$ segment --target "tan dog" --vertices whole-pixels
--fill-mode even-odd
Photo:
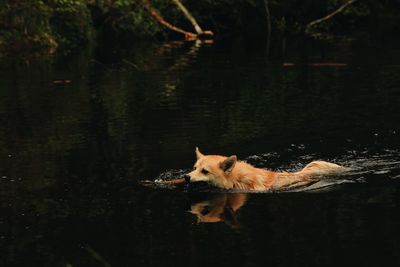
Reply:
[[[344,171],[347,169],[336,164],[323,161],[314,161],[305,166],[301,171],[295,172],[275,172],[262,169],[256,168],[249,164],[242,161],[238,161],[235,155],[228,157],[217,155],[203,155],[196,146],[195,152],[197,159],[193,171],[184,176],[187,182],[205,181],[223,189],[233,189],[251,191],[262,191],[289,188],[295,186],[306,185],[315,181],[310,179],[320,176]]]

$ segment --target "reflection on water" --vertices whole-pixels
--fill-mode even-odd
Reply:
[[[246,194],[236,193],[220,193],[209,198],[195,203],[191,204],[190,213],[194,214],[197,218],[197,223],[210,223],[223,222],[229,226],[233,228],[238,228],[239,224],[236,218],[236,213],[245,203],[247,198]]]
[[[397,251],[399,240],[399,145],[400,49],[390,44],[344,41],[331,44],[310,42],[298,39],[287,43],[287,47],[272,43],[268,61],[265,57],[265,48],[238,42],[210,45],[202,43],[135,46],[128,49],[106,47],[66,58],[20,62],[16,60],[3,61],[0,65],[0,235],[0,266],[116,266],[235,265],[258,266],[266,264],[280,266],[307,265],[393,265],[400,262]],[[293,192],[282,194],[251,194],[244,206],[244,195],[216,194],[209,198],[193,202],[193,194],[211,194],[207,190],[178,189],[166,190],[138,187],[135,182],[140,179],[150,179],[161,175],[173,177],[193,164],[193,149],[199,145],[211,154],[236,154],[258,167],[276,170],[296,170],[315,159],[322,159],[352,167],[354,172],[334,179],[354,182],[320,188],[313,193]],[[344,63],[346,67],[316,67],[315,63]],[[196,223],[219,218],[225,223]],[[282,65],[286,62],[296,63],[289,68]]]

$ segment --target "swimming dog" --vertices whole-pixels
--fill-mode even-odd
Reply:
[[[194,165],[194,170],[184,176],[185,181],[188,183],[203,181],[210,183],[215,186],[224,189],[232,190],[255,191],[264,191],[282,189],[309,184],[316,180],[312,178],[344,171],[346,168],[336,164],[323,161],[314,161],[305,166],[301,171],[293,172],[276,172],[263,169],[257,168],[243,161],[238,161],[236,154],[228,157],[217,155],[203,155],[196,146],[195,152],[197,160]]]

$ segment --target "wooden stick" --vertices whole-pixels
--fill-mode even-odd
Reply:
[[[165,180],[157,181],[158,180],[153,181],[149,180],[144,180],[138,182],[142,185],[143,185],[147,186],[160,184],[165,185],[182,185],[186,183],[185,179],[184,178],[180,178],[180,179],[169,180]]]
[[[352,4],[356,2],[358,0],[349,0],[349,1],[345,3],[336,10],[333,12],[319,19],[313,21],[308,24],[307,23],[306,30],[307,31],[313,26],[320,23],[330,19],[331,18],[337,14],[341,12],[347,7]]]

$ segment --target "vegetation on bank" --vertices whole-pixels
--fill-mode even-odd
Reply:
[[[52,53],[59,49],[73,49],[96,40],[101,36],[118,40],[128,38],[132,40],[151,39],[182,38],[179,34],[162,25],[150,13],[145,3],[150,4],[153,9],[169,23],[183,29],[192,29],[192,26],[172,0],[34,0],[0,0],[0,54],[35,53]],[[209,0],[197,1],[181,0],[182,3],[205,29],[210,29],[218,36],[229,34],[241,34],[250,31],[254,34],[264,34],[270,24],[273,31],[297,33],[303,32],[310,23],[333,13],[348,2],[355,2],[336,14],[334,18],[329,17],[307,32],[312,35],[319,32],[341,33],[353,28],[361,28],[368,29],[376,27],[380,29],[395,27],[400,18],[400,0],[384,0],[380,1],[370,0],[361,1],[343,0],[306,1],[248,0]]]

